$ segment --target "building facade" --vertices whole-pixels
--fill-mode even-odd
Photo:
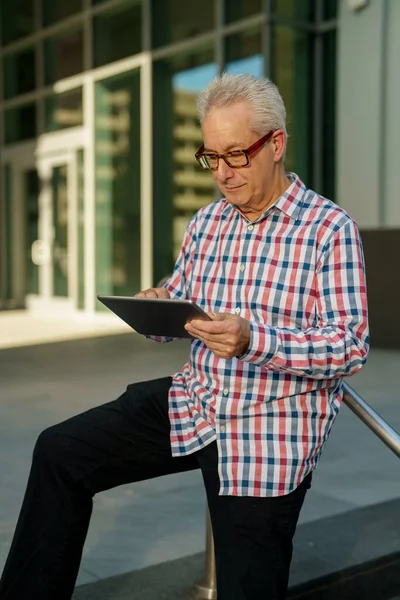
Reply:
[[[100,293],[130,295],[155,283],[171,271],[186,225],[196,210],[218,197],[211,174],[200,170],[193,155],[203,141],[196,115],[196,95],[216,74],[225,71],[269,76],[279,87],[287,106],[289,142],[285,168],[296,171],[309,186],[340,203],[336,196],[335,156],[336,70],[338,23],[336,0],[153,0],[20,0],[1,3],[1,29],[0,152],[1,174],[0,215],[0,301],[3,307],[26,307],[30,309],[88,311],[102,310],[95,296]]]
[[[398,265],[400,253],[400,149],[400,2],[396,0],[341,0],[338,7],[336,156],[336,201],[345,208],[357,222],[360,228],[363,241],[366,265],[371,335],[371,345],[390,348],[400,348],[400,269]]]

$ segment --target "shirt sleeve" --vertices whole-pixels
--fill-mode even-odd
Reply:
[[[171,298],[190,298],[190,284],[196,245],[196,214],[190,221],[186,229],[181,249],[175,264],[171,277],[165,282],[164,286],[169,292]]]
[[[196,242],[196,214],[190,221],[187,227],[179,254],[174,266],[173,272],[166,282],[161,286],[168,290],[171,298],[175,298],[190,299],[190,282]],[[144,336],[154,341],[164,343],[178,340],[182,338],[176,338],[160,336]]]
[[[356,373],[366,361],[369,348],[369,337],[364,259],[360,237],[356,224],[350,218],[336,231],[332,234],[322,251],[316,270],[316,325],[303,330],[289,327],[273,327],[250,320],[250,341],[248,350],[239,359],[271,369],[316,379],[325,379],[336,378]]]

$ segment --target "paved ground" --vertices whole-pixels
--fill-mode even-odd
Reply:
[[[180,367],[188,352],[187,342],[164,345],[157,345],[133,333],[128,334],[0,350],[0,572],[6,556],[22,498],[28,471],[32,446],[38,433],[46,426],[119,395],[127,382],[167,375]],[[86,583],[199,552],[204,548],[204,528],[205,500],[199,473],[194,472],[118,488],[95,497],[95,508],[85,549],[78,584]],[[399,462],[357,419],[347,408],[343,407],[316,474],[302,513],[301,522],[312,521],[357,507],[370,505],[400,497]],[[400,425],[398,379],[400,363],[400,352],[372,350],[368,364],[363,371],[352,379],[351,384],[399,431]]]
[[[124,333],[131,331],[125,323],[110,313],[85,314],[87,313],[63,315],[59,312],[51,314],[40,312],[32,313],[21,310],[19,311],[0,311],[0,349],[68,340],[87,338],[111,334]]]

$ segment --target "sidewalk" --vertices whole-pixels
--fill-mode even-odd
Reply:
[[[188,356],[188,341],[162,345],[153,343],[132,332],[124,336],[122,331],[131,331],[123,324],[84,324],[51,319],[28,319],[26,314],[4,313],[0,315],[0,344],[12,346],[0,351],[0,573],[7,554],[24,492],[34,441],[43,428],[118,396],[130,382],[168,375],[179,369]],[[162,478],[133,485],[125,485],[98,495],[94,500],[94,510],[88,537],[85,546],[78,584],[87,583],[198,553],[204,550],[205,520],[205,498],[200,473],[192,472]],[[360,507],[370,506],[400,497],[399,461],[344,405],[340,413],[315,475],[301,515],[300,523],[312,522]],[[395,429],[400,430],[399,383],[400,351],[371,350],[368,365],[349,382]],[[54,343],[43,343],[77,336],[86,338]],[[355,545],[363,544],[363,540],[355,540]]]
[[[30,313],[23,310],[18,311],[0,311],[0,349],[75,339],[79,339],[119,333],[127,333],[132,329],[112,313],[101,313],[93,315],[84,314],[80,315],[54,316],[38,313]]]

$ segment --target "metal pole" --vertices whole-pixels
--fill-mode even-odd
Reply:
[[[206,562],[205,577],[200,583],[195,585],[196,591],[196,598],[200,600],[217,600],[216,578],[216,574],[214,552],[214,544],[211,523],[209,512],[207,508],[206,527],[206,554],[205,552]]]
[[[360,419],[364,424],[370,428],[373,432],[396,456],[400,458],[400,435],[352,388],[346,383],[344,383],[344,402]]]

